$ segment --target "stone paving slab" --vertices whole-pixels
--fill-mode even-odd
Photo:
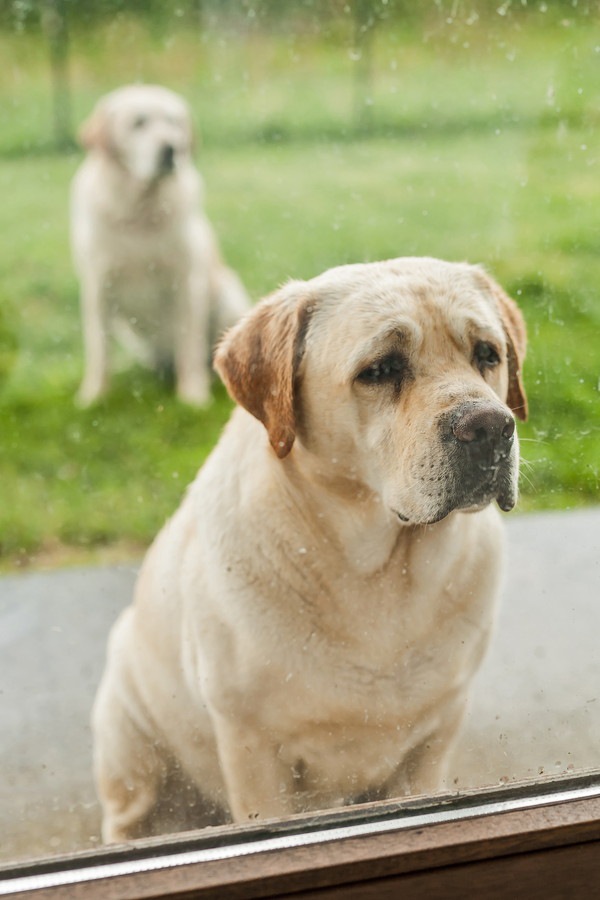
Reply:
[[[471,709],[453,761],[453,777],[458,788],[493,786],[505,782],[579,771],[600,766],[600,509],[506,517],[509,559],[503,601],[493,644],[477,679]],[[107,632],[121,609],[130,601],[135,565],[6,576],[0,582],[0,861],[89,848],[99,842],[99,815],[92,784],[89,710],[102,669]]]

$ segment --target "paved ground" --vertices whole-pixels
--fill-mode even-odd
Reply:
[[[489,786],[503,782],[583,770],[600,764],[600,508],[569,513],[506,517],[510,560],[496,637],[475,685],[472,709],[454,760],[454,775],[460,787]],[[90,777],[89,710],[102,667],[107,632],[119,611],[129,600],[136,569],[121,567],[9,576],[0,580],[0,861],[92,847],[98,840],[98,812]]]

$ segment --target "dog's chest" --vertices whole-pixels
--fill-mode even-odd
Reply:
[[[105,236],[105,243],[107,247],[105,266],[108,276],[114,282],[118,280],[151,284],[165,273],[174,273],[185,270],[189,265],[189,249],[180,229],[175,227],[155,228],[150,225],[134,223],[124,223],[111,229]]]
[[[245,693],[250,688],[268,720],[273,712],[272,725],[293,729],[298,720],[357,723],[417,719],[442,694],[460,691],[475,669],[489,633],[492,602],[483,583],[480,590],[464,590],[460,572],[449,569],[422,573],[417,580],[401,561],[384,575],[362,580],[352,572],[312,575],[308,560],[293,585],[279,585],[277,595],[289,599],[278,606],[258,604],[244,628],[249,638],[237,644],[243,671],[241,688]],[[277,642],[265,637],[277,633]],[[232,670],[225,678],[238,676]]]
[[[347,612],[352,609],[353,624],[341,623],[340,612],[322,619],[309,609],[289,620],[284,631],[277,622],[280,639],[244,665],[244,708],[256,708],[261,729],[281,748],[280,755],[292,768],[300,762],[316,787],[353,793],[386,782],[412,748],[420,744],[440,726],[443,705],[461,700],[486,643],[489,626],[485,600],[465,608],[444,589],[435,597],[423,597],[422,585],[381,581],[377,593],[365,591],[365,585],[349,578],[334,585],[344,597]],[[355,792],[352,783],[360,772]]]
[[[178,297],[187,289],[189,277],[189,267],[186,263],[187,251],[176,238],[160,239],[151,232],[144,247],[140,247],[140,237],[125,228],[121,233],[106,268],[104,291],[108,309],[114,315],[126,318],[130,326],[140,333],[145,333],[148,329],[150,334],[168,324],[174,313],[174,306]]]
[[[423,591],[399,579],[397,583],[381,581],[376,591],[370,592],[359,582],[337,584],[338,596],[343,598],[341,605],[351,612],[345,621],[339,608],[323,620],[313,619],[294,637],[288,635],[287,651],[281,663],[288,663],[288,685],[295,679],[309,686],[314,675],[325,706],[331,703],[356,709],[363,705],[384,715],[390,714],[398,705],[405,711],[427,705],[431,695],[458,683],[465,668],[470,669],[472,650],[479,645],[486,624],[477,603],[470,603],[467,615],[450,588],[445,586]]]
[[[236,720],[252,711],[259,731],[270,736],[292,768],[298,759],[329,783],[367,767],[367,783],[382,784],[409,751],[439,728],[444,708],[460,705],[486,645],[491,627],[498,566],[483,561],[489,540],[482,539],[486,523],[460,519],[456,527],[449,523],[432,532],[418,533],[392,549],[386,565],[367,576],[343,553],[325,553],[318,532],[298,529],[270,533],[267,540],[253,544],[253,552],[229,560],[227,605],[220,596],[216,615],[203,620],[202,646],[211,674],[207,698],[221,714]],[[224,605],[231,613],[222,618]]]

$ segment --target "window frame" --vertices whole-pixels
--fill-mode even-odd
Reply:
[[[129,900],[158,897],[247,900],[259,897],[301,896],[305,898],[437,897],[460,898],[474,894],[488,898],[585,896],[593,879],[600,879],[600,772],[582,776],[426,800],[390,801],[252,826],[225,826],[205,831],[139,841],[128,847],[104,848],[0,869],[0,893],[43,900],[100,900]]]

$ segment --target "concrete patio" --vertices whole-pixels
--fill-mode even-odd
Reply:
[[[476,682],[471,710],[452,764],[456,788],[486,787],[519,780],[579,772],[600,765],[600,508],[572,512],[506,517],[510,559],[496,636]],[[0,862],[89,848],[99,843],[99,814],[91,779],[91,742],[88,722],[91,703],[101,673],[108,630],[121,609],[129,602],[135,574],[134,565],[6,576],[0,580],[0,754]]]

